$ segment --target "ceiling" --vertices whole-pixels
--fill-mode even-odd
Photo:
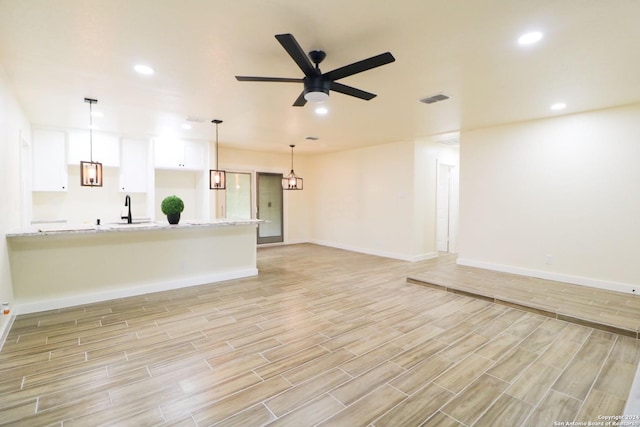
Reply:
[[[324,152],[397,141],[414,140],[456,131],[640,102],[640,2],[636,0],[477,0],[325,1],[271,0],[0,0],[0,66],[31,123],[37,125],[87,129],[89,118],[85,96],[99,99],[94,109],[105,115],[94,120],[95,128],[130,136],[167,135],[212,140],[215,136],[214,118],[224,120],[219,129],[220,146],[286,152],[289,144],[297,144],[296,153]],[[396,62],[339,80],[343,83],[379,95],[370,102],[331,92],[326,116],[316,116],[312,103],[300,108],[291,106],[302,90],[301,83],[273,83],[237,82],[235,75],[302,78],[302,73],[273,35],[291,32],[305,51],[320,49],[328,53],[321,67],[324,72],[388,51],[395,55]],[[535,29],[545,36],[534,46],[519,46],[517,37]],[[134,64],[148,64],[156,70],[153,76],[140,76],[133,71]],[[418,100],[439,93],[450,95],[450,100],[428,105]],[[568,105],[561,113],[549,110],[550,104],[561,101]],[[181,128],[190,116],[191,131]],[[320,138],[312,143],[304,138],[309,136]]]

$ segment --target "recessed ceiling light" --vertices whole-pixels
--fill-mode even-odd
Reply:
[[[521,45],[530,45],[534,44],[538,42],[542,39],[543,35],[542,33],[538,32],[529,32],[519,37],[518,42]]]
[[[153,75],[154,73],[154,69],[149,66],[140,64],[134,66],[134,69],[137,73],[145,75]]]
[[[315,108],[315,113],[319,115],[326,115],[328,112],[328,108],[323,106],[322,106]]]
[[[192,128],[192,126],[191,125],[187,123],[184,123],[180,126],[184,129],[187,130],[191,130]]]
[[[553,103],[555,104],[551,105],[550,109],[554,111],[562,110],[566,108],[566,104],[561,102],[557,102],[559,103]]]

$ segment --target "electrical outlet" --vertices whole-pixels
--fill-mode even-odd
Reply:
[[[545,264],[550,265],[554,264],[553,263],[553,256],[549,254],[547,254],[545,258]]]

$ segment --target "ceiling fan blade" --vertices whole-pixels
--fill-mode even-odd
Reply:
[[[306,76],[315,75],[319,73],[311,62],[306,53],[302,49],[292,34],[280,34],[275,36],[280,43],[290,56],[296,63]]]
[[[301,107],[305,105],[307,101],[304,97],[304,91],[303,91],[296,100],[293,104],[293,106]]]
[[[332,81],[330,85],[330,90],[352,96],[362,99],[366,100],[370,100],[377,96],[376,94],[370,93],[356,88]]]
[[[238,81],[242,81],[265,82],[291,82],[298,83],[303,82],[303,79],[297,78],[289,78],[269,77],[265,77],[243,76],[235,76]]]
[[[336,69],[323,74],[323,76],[331,80],[336,80],[358,73],[396,61],[391,53],[387,52],[367,59],[356,62]]]

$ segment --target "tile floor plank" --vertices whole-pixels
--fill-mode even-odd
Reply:
[[[455,395],[433,383],[430,383],[403,401],[382,417],[373,423],[377,427],[389,426],[387,427],[406,426],[416,426],[420,425],[435,413],[441,407]]]

